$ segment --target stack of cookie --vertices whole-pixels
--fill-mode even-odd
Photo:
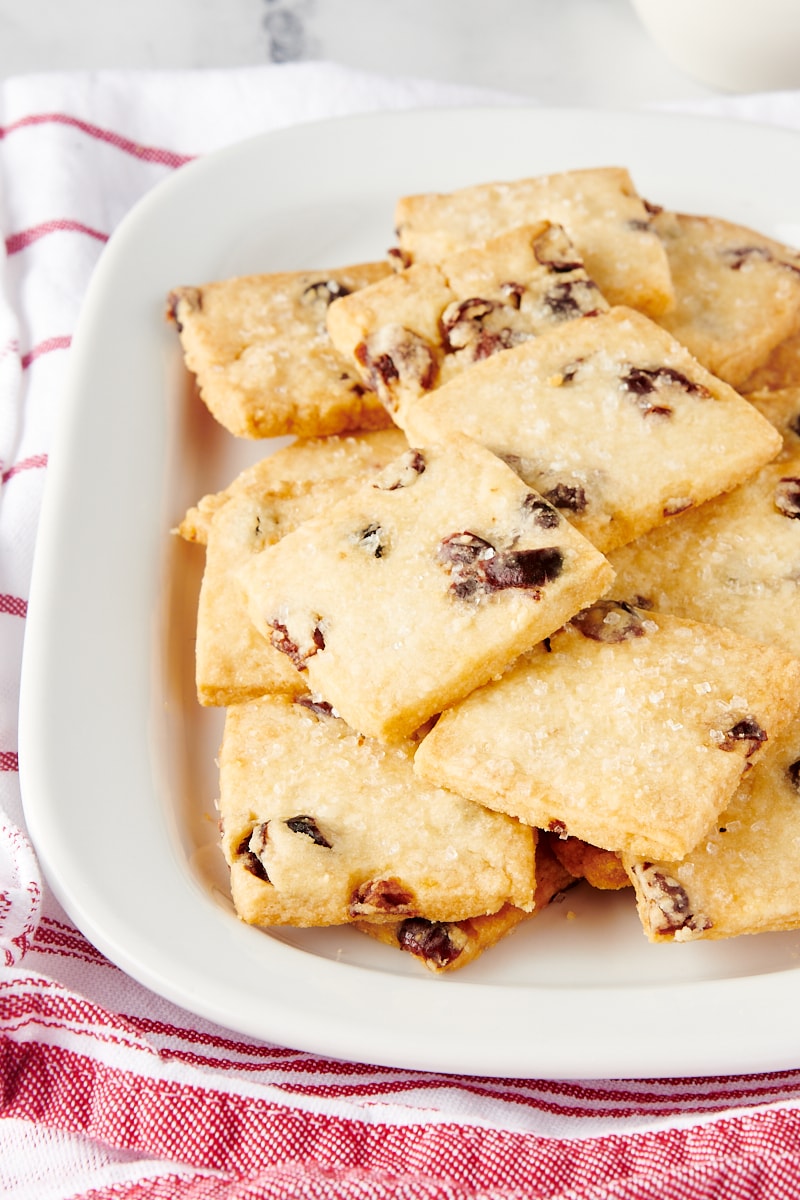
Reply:
[[[204,403],[233,437],[296,436],[187,513],[179,532],[207,550],[196,628],[199,702],[227,708],[219,765],[222,843],[238,915],[255,925],[348,925],[414,954],[435,973],[465,965],[579,878],[602,888],[633,886],[644,932],[654,941],[718,937],[800,925],[800,446],[800,254],[761,235],[716,219],[665,212],[641,199],[625,169],[593,169],[400,199],[394,216],[399,240],[382,263],[236,279],[174,289],[167,306]]]

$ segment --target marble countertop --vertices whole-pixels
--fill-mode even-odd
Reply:
[[[35,4],[0,0],[0,78],[39,71],[108,68],[202,68],[323,59],[365,70],[485,87],[528,96],[547,104],[620,108],[710,97],[715,91],[681,74],[650,41],[627,0],[415,0],[202,0],[148,0],[110,5],[104,0],[40,0]]]

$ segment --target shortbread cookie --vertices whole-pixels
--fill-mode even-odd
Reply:
[[[507,903],[529,911],[534,904],[534,832],[509,818],[485,810],[413,775],[413,742],[387,747],[356,734],[319,702],[267,697],[228,710],[220,756],[220,808],[223,850],[230,866],[232,893],[237,912],[245,921],[256,924],[331,925],[365,919],[388,920],[423,917],[433,921],[454,921],[497,910]]]
[[[680,861],[654,861],[630,858],[625,861],[636,891],[637,905],[645,933],[652,942],[723,938],[744,934],[800,928],[800,733],[796,725],[778,740],[754,770],[746,776],[730,804],[693,851]]]
[[[800,450],[800,386],[771,390],[766,390],[748,393],[747,398],[767,420],[775,426],[783,437],[784,445],[781,457],[789,457]]]
[[[375,391],[390,412],[447,381],[470,366],[562,322],[607,310],[608,304],[586,272],[582,260],[560,226],[541,222],[514,230],[479,247],[458,253],[438,264],[418,264],[332,303],[328,310],[328,328],[334,347],[356,364],[364,383]]]
[[[545,219],[563,226],[584,260],[587,271],[610,303],[628,305],[650,314],[659,314],[674,302],[669,267],[663,245],[651,228],[652,208],[638,195],[628,172],[620,167],[571,171],[509,182],[496,182],[467,187],[448,194],[426,194],[402,197],[396,206],[395,223],[398,231],[399,251],[405,263],[439,262],[464,247],[479,245],[511,229]]]
[[[379,923],[363,921],[354,923],[359,930],[382,942],[414,955],[435,975],[466,966],[517,928],[521,922],[537,914],[577,881],[560,863],[551,848],[549,835],[539,833],[537,841],[535,859],[536,884],[534,909],[530,913],[508,904],[496,913],[475,917],[457,922],[433,922],[420,917]]]
[[[333,479],[359,481],[362,476],[381,469],[408,447],[405,436],[397,427],[352,435],[333,435],[328,437],[301,439],[281,448],[245,469],[223,490],[205,495],[189,509],[175,531],[188,541],[206,544],[212,519],[217,511],[234,495],[247,491],[253,494],[278,492],[288,484],[304,487]]]
[[[387,412],[372,393],[366,391],[351,366],[331,345],[325,323],[328,304],[335,298],[380,279],[392,270],[387,263],[371,263],[328,271],[308,271],[238,277],[194,287],[176,287],[168,297],[167,316],[177,326],[187,367],[195,374],[201,397],[217,421],[236,436],[257,438],[281,435],[315,436],[388,426]]]
[[[356,489],[360,480],[380,471],[404,442],[403,434],[396,430],[356,438],[326,439],[324,445],[319,442],[287,448],[262,463],[243,472],[225,492],[205,498],[193,527],[202,532],[207,544],[205,567],[199,595],[196,640],[196,683],[198,699],[203,705],[230,705],[273,691],[297,694],[306,689],[303,679],[285,656],[275,649],[251,622],[236,573],[252,556]],[[294,474],[295,479],[279,482],[281,474]]]
[[[748,395],[753,392],[800,387],[800,329],[796,331],[773,349],[768,359],[746,379],[739,390]]]
[[[773,427],[742,397],[700,367],[683,346],[651,320],[629,309],[618,308],[590,319],[570,322],[493,358],[411,404],[400,420],[411,442],[446,438],[452,429],[468,434],[504,459],[604,552],[630,541],[670,517],[736,485],[780,452],[781,440]]]
[[[683,343],[702,364],[719,377],[738,389],[768,358],[772,351],[797,329],[800,318],[800,253],[759,233],[718,218],[662,212],[653,217],[652,228],[661,238],[668,256],[676,303],[671,309],[658,317],[659,323]]]
[[[759,641],[774,643],[800,658],[800,447],[794,453],[768,465],[737,489],[679,517],[610,555],[618,575],[613,586],[614,594],[640,606],[720,625]]]
[[[799,702],[800,664],[782,651],[737,637],[728,631],[604,601],[579,613],[568,625],[493,681],[442,715],[417,752],[415,764],[419,774],[480,803],[554,832],[577,837],[603,849],[661,858],[681,857],[692,849],[730,799],[747,767],[757,760],[767,742],[789,722]]]
[[[411,450],[350,496],[255,557],[239,572],[254,625],[301,670],[310,690],[320,693],[350,725],[367,735],[388,739],[406,736],[437,712],[485,681],[608,588],[612,577],[606,559],[494,455],[467,439],[456,435],[448,445]]]
[[[585,879],[589,885],[599,890],[619,890],[632,885],[618,854],[611,851],[592,846],[578,838],[551,834],[551,852],[564,869],[577,879]]]

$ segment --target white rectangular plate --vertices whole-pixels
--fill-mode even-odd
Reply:
[[[270,445],[239,443],[214,424],[188,386],[177,339],[162,317],[168,289],[250,272],[327,267],[381,257],[392,243],[394,200],[402,194],[588,166],[627,165],[641,194],[656,204],[733,219],[792,243],[800,244],[800,141],[790,132],[692,117],[513,108],[364,115],[257,137],[185,167],[142,200],[109,241],[92,283],[73,345],[68,397],[50,464],[28,619],[21,711],[20,754],[25,816],[49,882],[79,928],[123,970],[183,1007],[243,1033],[334,1057],[423,1069],[546,1078],[723,1074],[799,1065],[800,934],[781,934],[678,946],[651,946],[640,931],[631,896],[576,890],[464,971],[434,979],[413,959],[347,929],[269,931],[246,927],[233,915],[219,849],[214,805],[220,714],[198,708],[193,685],[194,611],[203,555],[170,533],[191,502],[224,484]]]

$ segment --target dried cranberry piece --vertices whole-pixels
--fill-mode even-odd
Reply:
[[[587,501],[585,490],[582,486],[559,483],[544,493],[546,499],[556,508],[578,513],[582,512],[586,509]]]
[[[518,295],[515,304],[506,305],[479,297],[474,297],[448,305],[440,319],[440,329],[443,346],[447,353],[470,351],[473,361],[481,361],[501,350],[510,348],[524,338],[524,334],[512,330],[509,325],[503,323],[519,305],[520,299]]]
[[[524,285],[511,281],[506,281],[500,285],[500,291],[509,307],[515,310],[520,310],[522,298],[526,290]]]
[[[324,636],[319,626],[315,626],[312,632],[312,645],[301,649],[297,642],[292,639],[285,624],[278,622],[269,622],[269,626],[272,630],[270,641],[274,648],[287,655],[297,670],[305,670],[307,659],[311,657],[319,650],[324,649],[325,645]]]
[[[553,528],[557,527],[561,519],[553,504],[534,493],[528,493],[523,502],[523,511],[527,516],[531,516],[537,525],[542,528]]]
[[[304,695],[295,698],[293,702],[310,710],[318,716],[332,716],[336,715],[333,706],[323,699],[308,695]]]
[[[262,850],[266,844],[268,836],[267,827],[269,823],[265,822],[256,826],[243,837],[237,847],[236,854],[245,869],[263,882],[270,882],[269,877],[261,859],[250,847],[254,835]]]
[[[800,478],[794,477],[782,477],[775,490],[774,499],[775,507],[785,516],[791,518],[800,518]]]
[[[659,912],[663,920],[655,932],[663,934],[670,934],[682,929],[702,931],[712,927],[710,919],[701,914],[694,914],[688,893],[680,882],[652,863],[644,862],[638,866],[637,871],[642,883],[647,899]]]
[[[292,832],[304,834],[310,838],[317,845],[326,848],[332,848],[331,844],[322,833],[313,817],[306,815],[299,815],[295,817],[287,820],[284,822]]]
[[[544,295],[544,303],[554,316],[564,320],[598,315],[600,310],[598,306],[598,289],[591,280],[567,280],[558,284]]]
[[[646,632],[643,619],[628,603],[611,600],[602,600],[580,612],[572,618],[571,624],[576,627],[583,636],[596,641],[615,644],[627,640],[644,636]]]
[[[487,541],[470,532],[466,531],[441,539],[436,558],[449,570],[453,581],[450,587],[460,599],[468,598],[478,592],[488,592],[515,588],[538,589],[559,576],[563,568],[563,552],[557,547],[540,547],[520,551],[514,550],[498,551]]]
[[[721,252],[722,256],[729,264],[733,270],[740,270],[745,263],[753,259],[757,259],[765,262],[774,261],[773,255],[766,247],[754,246],[744,246],[740,247],[728,247]]]
[[[388,548],[388,534],[378,523],[372,523],[361,530],[354,536],[358,545],[369,551],[375,559],[383,557]]]
[[[564,559],[562,551],[556,547],[540,547],[517,551],[504,551],[485,561],[484,568],[487,582],[491,588],[499,590],[511,588],[537,589],[558,578],[563,569]]]
[[[417,956],[439,968],[443,968],[451,964],[462,953],[463,945],[457,945],[453,937],[453,926],[444,922],[432,922],[422,918],[410,918],[402,922],[398,930],[397,938],[400,948]]]
[[[359,343],[353,353],[366,372],[369,384],[387,406],[392,406],[394,387],[399,382],[415,383],[422,391],[430,390],[435,384],[438,373],[438,363],[432,347],[417,333],[401,325],[388,325],[379,330],[369,341]]]
[[[569,836],[567,825],[561,819],[554,819],[548,822],[547,831],[556,835],[559,839],[564,840],[568,838]]]
[[[267,883],[271,882],[267,872],[258,856],[248,850],[242,857],[244,869],[262,881]]]
[[[678,387],[688,394],[703,398],[708,398],[712,395],[704,385],[691,381],[681,372],[671,367],[661,366],[654,368],[646,368],[631,364],[620,378],[623,390],[637,398],[637,405],[644,415],[671,416],[672,410],[668,405],[652,403],[645,398],[657,392],[661,387]]]
[[[396,915],[415,915],[414,896],[412,891],[395,878],[368,880],[358,886],[352,894],[349,909],[351,915],[383,914]]]
[[[750,758],[762,744],[768,740],[768,735],[755,718],[748,716],[736,722],[730,729],[726,731],[722,740],[718,744],[719,748],[725,751],[732,751],[740,747],[744,748],[746,758]]]
[[[318,281],[307,286],[304,290],[301,298],[304,303],[313,304],[318,304],[326,308],[336,299],[350,294],[350,289],[333,279]]]
[[[416,449],[409,449],[372,481],[372,486],[377,489],[391,491],[412,485],[426,469],[426,461],[422,452]]]
[[[537,261],[555,273],[566,273],[584,268],[584,264],[582,259],[570,242],[563,228],[557,225],[552,225],[532,241],[532,248]]]

